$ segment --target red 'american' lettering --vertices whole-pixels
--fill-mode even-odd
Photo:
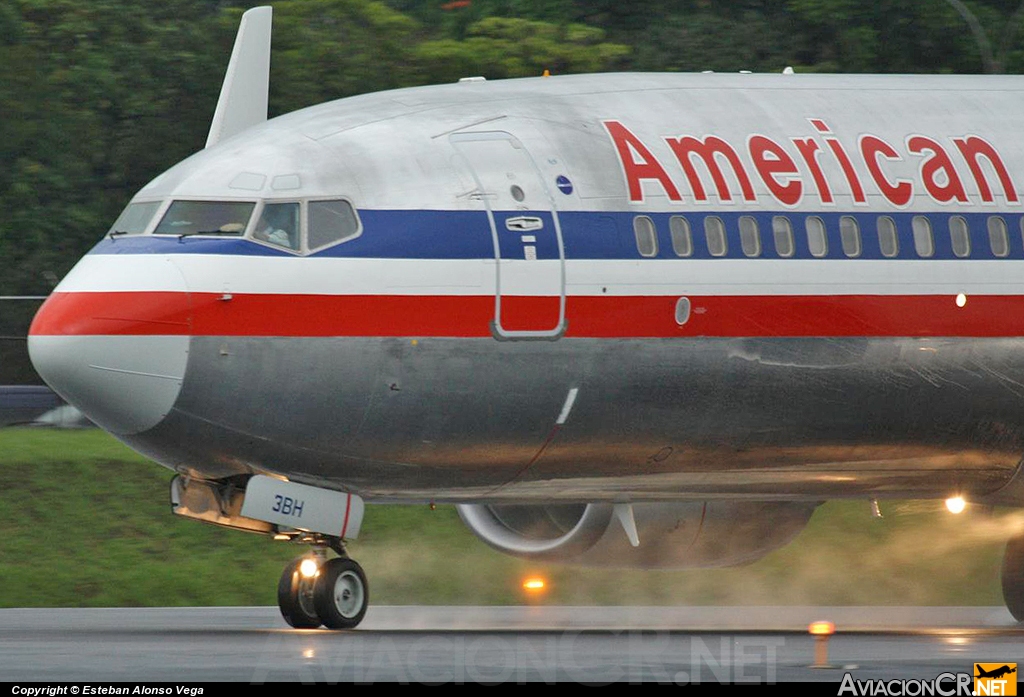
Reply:
[[[738,149],[719,135],[671,135],[658,138],[672,156],[662,161],[648,144],[617,119],[602,122],[617,152],[631,202],[644,202],[645,195],[664,197],[673,202],[682,202],[687,191],[694,202],[708,202],[713,194],[722,203],[732,202],[736,191],[743,201],[756,202],[758,197],[753,178],[760,180],[771,199],[789,208],[798,205],[806,195],[814,196],[820,204],[834,204],[836,194],[845,194],[855,204],[867,204],[867,195],[854,158],[868,174],[868,182],[891,206],[905,207],[919,194],[939,203],[971,203],[964,181],[973,181],[979,202],[992,205],[1000,195],[1007,204],[1021,203],[1010,172],[995,146],[979,135],[951,136],[952,148],[948,148],[937,139],[922,135],[907,136],[903,152],[880,136],[865,134],[860,136],[852,155],[822,118],[807,119],[818,135],[788,138],[796,155],[770,136],[750,134],[744,148]],[[906,160],[904,154],[920,161],[915,178],[897,177],[892,173],[892,164]],[[825,172],[837,169],[843,176],[832,182]],[[965,178],[958,167],[960,161],[968,173]],[[832,166],[822,166],[830,157]]]

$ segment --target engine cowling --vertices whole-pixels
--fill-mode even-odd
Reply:
[[[818,503],[736,501],[632,503],[632,510],[640,545],[633,548],[611,504],[505,505],[458,505],[459,514],[468,527],[487,544],[504,553],[531,559],[593,565],[642,568],[686,568],[732,566],[752,562],[787,543],[805,527]]]

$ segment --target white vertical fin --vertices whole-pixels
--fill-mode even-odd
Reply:
[[[614,504],[613,509],[613,513],[622,525],[625,532],[630,543],[633,547],[638,547],[640,543],[633,513],[632,504],[627,503],[625,504]]]
[[[207,149],[222,140],[267,120],[272,14],[272,6],[252,8],[243,14],[218,101],[206,144]]]

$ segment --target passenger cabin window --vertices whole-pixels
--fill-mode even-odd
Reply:
[[[327,201],[312,201],[308,203],[308,218],[307,249],[314,250],[335,243],[356,237],[360,234],[359,222],[354,210],[350,203],[344,200],[329,200]]]
[[[990,246],[992,254],[997,257],[1007,257],[1009,254],[1009,241],[1007,225],[1004,219],[999,216],[990,216],[987,222],[987,226]]]
[[[161,204],[159,201],[149,202],[130,203],[119,216],[109,230],[107,234],[130,235],[140,234],[145,231]]]
[[[813,257],[824,257],[828,254],[828,249],[825,225],[822,219],[816,216],[811,216],[806,219],[805,225],[809,249]]]
[[[756,219],[751,216],[741,216],[739,219],[739,227],[742,251],[746,257],[756,257],[761,255],[761,245],[759,229]]]
[[[191,201],[180,200],[172,202],[153,234],[171,234],[183,236],[196,235],[218,235],[239,236],[245,232],[255,206],[253,202]]]
[[[633,224],[637,248],[641,256],[646,257],[653,257],[657,256],[658,250],[656,230],[653,220],[646,216],[636,216]]]
[[[842,216],[839,222],[841,242],[844,254],[848,257],[859,257],[861,254],[861,240],[859,226],[856,219],[851,216]]]
[[[720,257],[727,255],[728,249],[725,226],[722,220],[716,216],[709,216],[704,218],[705,235],[708,249],[711,256]]]
[[[949,220],[949,229],[951,244],[955,256],[962,258],[970,256],[971,251],[969,229],[966,219],[961,216],[952,216]]]
[[[300,249],[300,241],[299,236],[300,226],[299,222],[300,206],[296,201],[287,203],[268,203],[264,205],[262,213],[253,234],[254,238],[280,247],[296,251]]]
[[[781,216],[776,216],[772,218],[773,237],[776,253],[781,257],[792,257],[795,252],[794,236],[792,226],[790,221],[787,217]]]
[[[876,222],[877,232],[880,250],[883,256],[890,258],[898,256],[899,249],[896,223],[890,216],[880,216]]]
[[[692,235],[690,225],[687,219],[682,216],[671,216],[669,220],[672,244],[674,253],[680,257],[687,257],[691,256],[693,252]]]
[[[934,243],[930,221],[926,216],[915,216],[912,220],[912,226],[915,250],[919,257],[927,258],[934,255]]]

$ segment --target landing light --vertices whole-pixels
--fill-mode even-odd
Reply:
[[[966,304],[967,300],[967,296],[963,293],[959,293],[956,297],[955,301],[957,306],[963,308]]]
[[[954,514],[958,514],[964,511],[966,504],[965,498],[958,496],[946,499],[945,503],[946,507],[949,512]]]
[[[300,572],[304,577],[309,578],[313,577],[318,572],[318,564],[314,559],[308,558],[302,561],[300,565]]]

